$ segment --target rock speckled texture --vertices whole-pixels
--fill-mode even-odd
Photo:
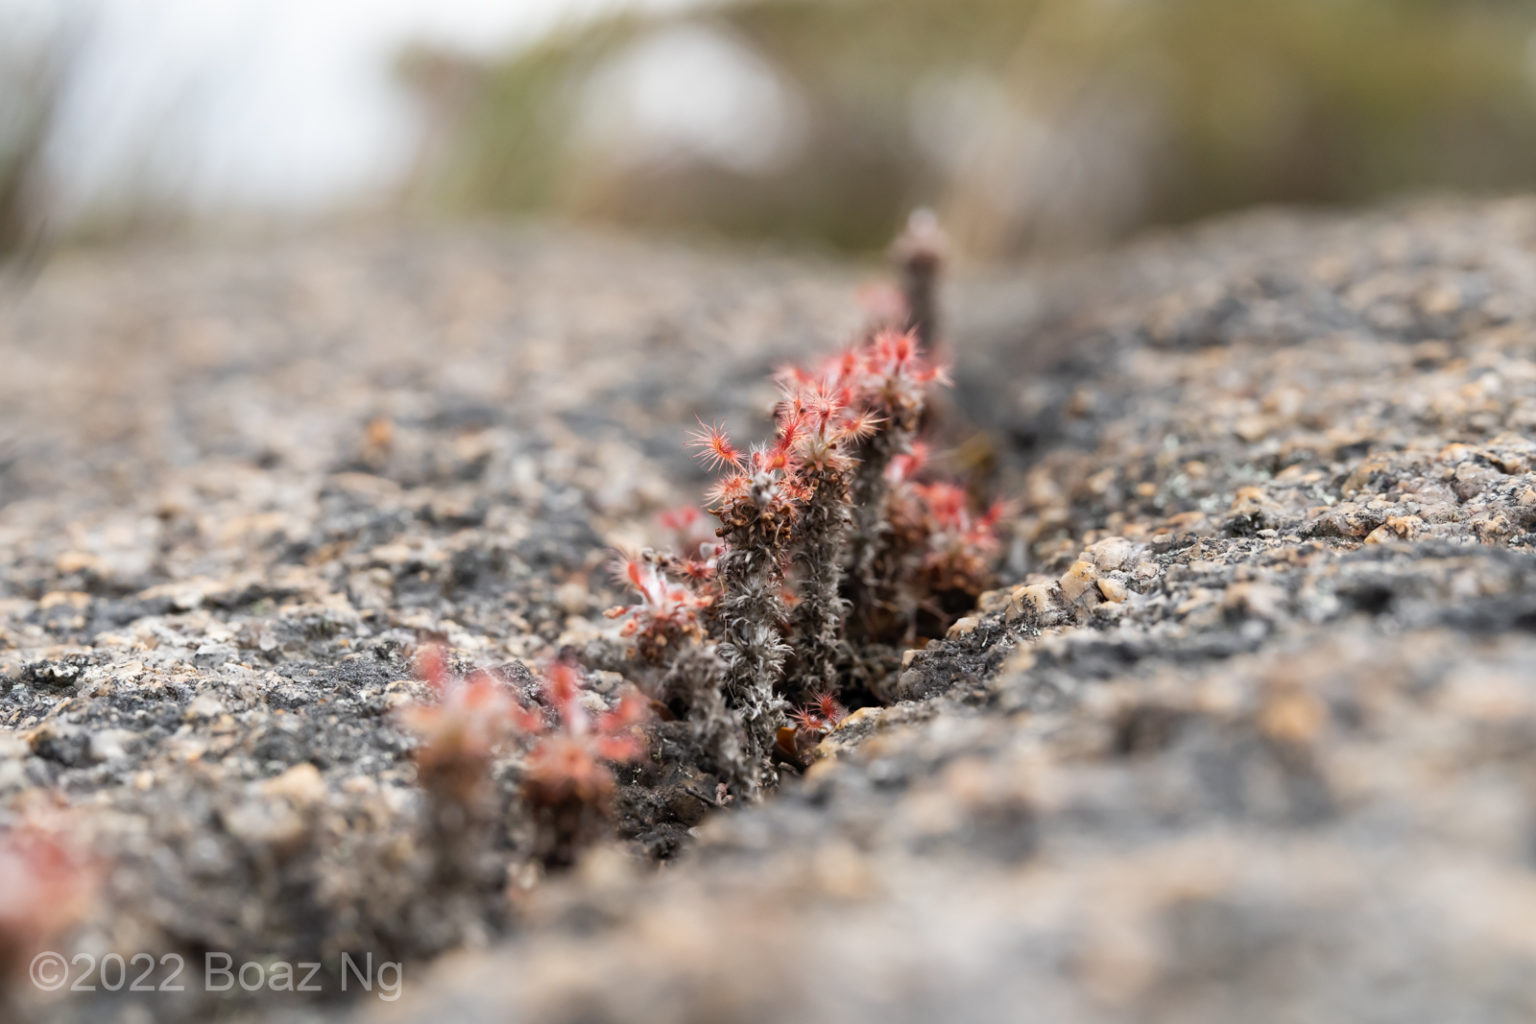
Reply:
[[[647,1021],[1529,1021],[1536,1011],[1536,445],[1536,203],[1412,205],[1351,217],[1253,216],[1171,236],[1065,272],[957,289],[958,401],[989,437],[1000,481],[1020,497],[1005,580],[946,636],[904,659],[894,707],[859,710],[821,744],[815,765],[765,805],[703,817],[690,840],[660,827],[639,845],[680,855],[656,870],[617,845],[598,848],[567,877],[516,880],[504,922],[424,904],[411,884],[409,747],[387,712],[414,690],[400,650],[423,635],[443,634],[464,657],[489,665],[592,639],[602,603],[601,549],[691,484],[674,442],[694,412],[738,414],[757,403],[763,367],[830,343],[852,320],[845,272],[551,235],[336,244],[210,267],[173,253],[130,269],[107,259],[46,277],[5,328],[19,368],[3,384],[9,442],[0,546],[14,552],[0,610],[0,797],[12,817],[58,803],[119,854],[107,904],[82,941],[292,953],[371,943],[407,958],[405,997],[329,1006],[278,994],[233,1005],[263,1019]],[[120,1001],[67,1003],[83,1019],[117,1013]]]

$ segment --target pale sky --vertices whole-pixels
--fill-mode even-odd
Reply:
[[[166,197],[194,210],[229,206],[300,211],[362,201],[397,181],[413,151],[417,133],[409,98],[390,77],[389,60],[409,40],[428,41],[478,52],[503,50],[560,24],[621,6],[678,7],[693,0],[0,0],[0,18],[13,38],[70,17],[81,27],[81,69],[66,98],[61,126],[49,149],[50,177],[56,182],[55,215],[65,221],[127,187]]]

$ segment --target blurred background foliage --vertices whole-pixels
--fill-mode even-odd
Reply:
[[[30,8],[38,31],[0,31],[0,253],[43,236],[77,241],[172,229],[278,225],[343,216],[563,216],[660,229],[813,242],[856,252],[881,248],[914,205],[935,206],[964,254],[1000,258],[1095,245],[1139,229],[1257,203],[1349,204],[1409,190],[1518,191],[1536,183],[1536,3],[1531,0],[482,0],[135,0],[0,0],[0,20]]]
[[[1536,182],[1536,6],[1522,0],[743,0],[677,13],[616,16],[562,32],[501,59],[475,61],[419,50],[405,55],[401,70],[431,108],[437,130],[415,173],[415,196],[435,209],[462,214],[560,213],[644,226],[697,227],[740,236],[814,240],[857,251],[880,246],[914,204],[934,205],[967,253],[997,257],[1096,243],[1137,229],[1255,203],[1349,203],[1410,189],[1517,190]]]

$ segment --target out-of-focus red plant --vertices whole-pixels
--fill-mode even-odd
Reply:
[[[443,648],[433,645],[422,648],[416,659],[417,674],[433,691],[436,702],[411,704],[401,711],[401,722],[421,740],[415,752],[419,781],[434,796],[459,804],[471,803],[486,787],[490,765],[500,747],[514,737],[534,732],[543,726],[542,715],[519,704],[508,685],[482,669],[460,678],[451,671]]]
[[[98,881],[97,867],[58,836],[41,827],[28,825],[0,834],[0,1006],[11,985],[35,954],[81,920],[95,897]]]
[[[614,789],[614,777],[608,764],[636,761],[645,754],[645,744],[639,728],[649,718],[646,702],[635,692],[626,693],[612,710],[595,713],[585,706],[579,671],[571,662],[560,660],[549,665],[544,672],[543,696],[555,714],[555,724],[543,726],[529,756],[524,789],[532,802],[550,804],[572,800],[604,809]]]
[[[676,582],[669,578],[662,559],[648,553],[623,553],[614,566],[615,578],[632,588],[640,599],[638,603],[609,609],[605,614],[610,618],[622,619],[621,636],[634,638],[641,655],[653,662],[661,661],[667,650],[689,640],[700,640],[703,635],[702,617],[713,602],[715,596],[707,586],[714,573],[713,558],[672,559],[688,576],[688,582]]]
[[[577,666],[565,660],[553,661],[543,672],[540,689],[543,708],[522,705],[509,685],[485,670],[459,678],[450,670],[441,647],[426,647],[417,658],[418,673],[436,693],[437,702],[406,707],[401,719],[421,740],[415,754],[422,786],[458,820],[472,822],[484,815],[492,762],[504,747],[521,746],[528,752],[522,790],[537,819],[554,833],[537,838],[542,856],[563,861],[573,855],[576,841],[587,837],[590,821],[607,817],[615,785],[610,763],[635,761],[646,752],[640,728],[648,717],[646,702],[636,693],[625,694],[611,710],[589,709],[589,698]]]
[[[914,484],[914,489],[923,506],[926,531],[923,565],[926,589],[936,594],[960,593],[975,597],[991,580],[993,562],[998,548],[997,527],[1006,506],[996,501],[982,512],[974,512],[964,489],[950,483]]]

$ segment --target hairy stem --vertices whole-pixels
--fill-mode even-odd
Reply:
[[[920,209],[913,212],[905,229],[893,244],[893,253],[900,274],[909,320],[908,327],[914,331],[923,348],[930,353],[935,352],[939,336],[938,279],[947,246],[945,235],[931,211]]]
[[[801,513],[796,558],[803,571],[798,604],[794,616],[797,673],[787,688],[791,703],[806,703],[815,692],[836,692],[839,662],[843,645],[842,625],[848,606],[840,593],[843,577],[842,559],[852,518],[849,505],[849,482],[846,472],[823,468],[808,475],[812,496]]]
[[[742,720],[746,741],[744,777],[750,794],[774,779],[769,759],[782,703],[776,693],[789,649],[779,632],[783,613],[777,546],[759,517],[750,517],[724,532],[728,547],[717,562],[717,575],[722,591],[718,604],[720,626],[723,636],[718,650],[725,665],[724,694],[726,703]]]
[[[858,466],[851,485],[851,520],[848,568],[851,584],[852,622],[868,623],[874,620],[882,590],[876,569],[891,534],[887,511],[890,486],[886,473],[894,457],[908,448],[912,431],[900,423],[892,423],[869,439],[860,448]]]
[[[756,783],[743,769],[748,766],[743,754],[742,726],[727,706],[723,693],[725,665],[715,646],[695,646],[686,647],[671,663],[661,683],[661,692],[666,698],[678,700],[683,707],[683,720],[689,724],[693,739],[705,756],[705,767],[737,791],[749,792]]]

